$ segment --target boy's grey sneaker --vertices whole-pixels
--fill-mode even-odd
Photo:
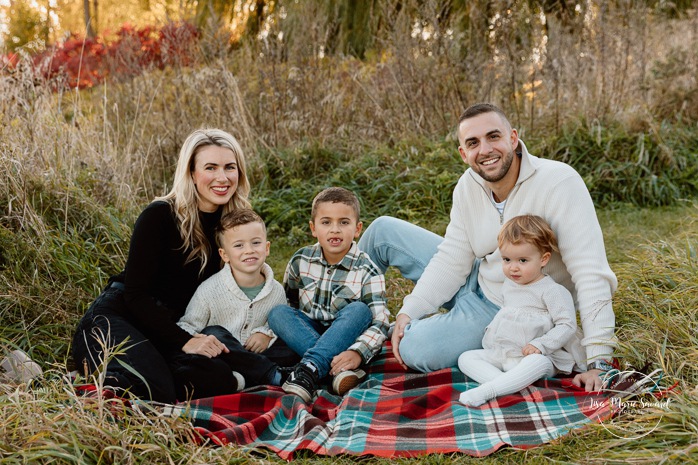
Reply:
[[[357,386],[366,376],[366,372],[360,369],[350,370],[341,372],[333,377],[332,386],[333,391],[339,395],[343,395],[350,390]]]
[[[244,376],[240,373],[235,371],[232,371],[233,376],[235,379],[237,383],[237,387],[236,387],[234,392],[240,391],[244,389],[246,384]]]
[[[282,386],[283,390],[288,393],[294,394],[302,398],[304,402],[310,402],[315,391],[318,378],[317,368],[311,364],[299,363],[291,373],[286,381]]]

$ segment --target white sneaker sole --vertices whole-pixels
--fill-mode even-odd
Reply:
[[[282,389],[287,393],[293,394],[298,396],[306,403],[310,401],[312,397],[312,393],[309,393],[306,389],[299,385],[288,381],[283,384]]]
[[[241,391],[245,388],[245,379],[244,377],[241,373],[234,371],[232,373],[237,383],[237,387],[236,392]]]

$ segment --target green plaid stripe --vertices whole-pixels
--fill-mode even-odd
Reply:
[[[348,348],[358,352],[367,363],[380,349],[387,336],[389,325],[389,314],[386,304],[384,277],[369,257],[358,249],[356,243],[352,243],[351,248],[340,263],[331,266],[324,260],[320,243],[300,249],[295,253],[289,262],[284,275],[284,285],[287,291],[298,290],[300,309],[312,319],[329,323],[334,320],[338,311],[353,301],[361,301],[367,304],[373,315],[372,325]]]
[[[264,447],[276,452],[281,458],[291,459],[296,450],[306,449],[321,455],[372,455],[384,457],[411,457],[434,453],[459,452],[479,457],[488,455],[505,446],[528,448],[543,444],[591,422],[609,418],[612,414],[605,396],[567,389],[559,379],[543,380],[517,394],[503,397],[477,408],[466,407],[457,401],[461,392],[473,386],[457,369],[447,369],[428,374],[406,373],[399,366],[392,355],[389,347],[380,353],[370,368],[368,378],[357,388],[352,390],[343,398],[321,389],[312,404],[305,404],[296,396],[284,394],[279,388],[271,387],[254,388],[242,393],[191,402],[189,415],[203,436],[222,444],[230,443],[250,447]]]

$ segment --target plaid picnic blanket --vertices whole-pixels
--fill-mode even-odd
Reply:
[[[312,403],[306,404],[297,396],[285,394],[280,388],[267,386],[251,388],[239,393],[192,401],[184,411],[202,436],[217,444],[235,444],[244,448],[268,448],[287,460],[292,459],[295,451],[306,449],[320,455],[371,455],[383,457],[411,457],[434,453],[460,452],[479,457],[486,456],[507,445],[519,448],[529,448],[548,442],[590,422],[602,421],[612,416],[606,395],[588,393],[571,387],[568,380],[550,379],[542,380],[515,395],[503,396],[480,407],[467,407],[457,402],[461,392],[475,386],[456,367],[427,374],[406,372],[398,365],[388,343],[368,368],[368,378],[342,398],[324,389],[319,391]]]

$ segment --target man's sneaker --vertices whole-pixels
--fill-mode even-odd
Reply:
[[[366,378],[366,372],[360,369],[350,370],[341,372],[333,377],[332,386],[333,391],[339,395],[344,395],[344,394],[358,385],[362,379]]]
[[[282,386],[282,388],[285,392],[294,394],[302,398],[304,402],[308,402],[311,400],[315,390],[318,377],[317,368],[311,364],[299,363],[291,373],[286,381]]]
[[[237,383],[237,385],[235,389],[234,390],[235,392],[243,390],[245,387],[245,380],[244,376],[240,373],[235,371],[231,371]]]
[[[26,383],[42,375],[42,369],[37,363],[33,362],[29,356],[24,352],[20,350],[14,350],[7,355],[0,363],[0,382],[11,382]]]

